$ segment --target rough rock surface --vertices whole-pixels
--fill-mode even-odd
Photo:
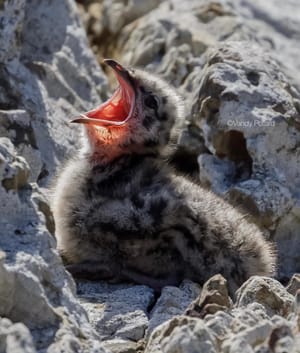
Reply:
[[[290,295],[284,287],[277,281],[269,278],[252,277],[237,291],[237,300],[233,306],[225,311],[220,310],[213,314],[206,314],[204,319],[184,315],[176,317],[162,324],[153,331],[146,346],[145,353],[210,352],[235,353],[248,352],[262,352],[266,353],[277,352],[300,352],[299,344],[300,340],[299,319],[299,308],[295,305],[296,298]],[[220,277],[214,276],[203,287],[207,289],[218,286],[223,282]],[[210,297],[210,304],[223,302],[228,302],[227,293],[223,292],[223,295]],[[197,302],[202,302],[203,291]],[[195,316],[194,312],[190,311],[186,313]],[[283,309],[286,318],[281,317]]]
[[[79,110],[86,109],[100,100],[99,95],[106,85],[106,81],[88,47],[84,31],[81,27],[74,2],[55,0],[49,2],[14,0],[0,2],[0,178],[0,247],[2,251],[0,263],[0,314],[1,318],[0,341],[0,351],[12,353],[20,352],[103,352],[99,338],[88,322],[88,317],[75,295],[75,286],[71,277],[64,269],[62,262],[55,249],[54,225],[46,195],[43,188],[65,156],[76,151],[77,140],[67,127],[68,118]]]
[[[185,312],[186,315],[196,317],[203,318],[209,314],[214,314],[218,311],[222,310],[226,310],[232,306],[232,301],[228,293],[227,282],[225,278],[219,274],[217,274],[209,279],[204,285],[201,291],[201,295],[195,300],[190,304]]]
[[[25,325],[21,323],[13,324],[10,320],[6,319],[0,319],[0,353],[36,353],[34,346],[32,337],[29,330]]]
[[[66,1],[54,0],[46,4],[39,1],[12,0],[14,1],[1,1],[0,10],[0,21],[1,25],[0,38],[1,47],[0,52],[0,77],[1,81],[0,98],[1,136],[7,136],[12,140],[20,154],[27,160],[31,167],[30,182],[38,182],[42,186],[49,180],[48,176],[52,177],[58,166],[65,158],[75,152],[78,145],[78,140],[75,133],[68,126],[68,122],[72,116],[88,109],[99,102],[99,94],[105,95],[106,87],[106,79],[97,67],[97,63],[88,49],[84,31],[81,27],[75,5],[73,1]]]
[[[153,304],[154,300],[153,290],[146,286],[116,285],[103,283],[81,282],[78,286],[78,294],[81,300],[82,305],[87,311],[90,321],[102,340],[108,340],[112,337],[125,340],[137,342],[144,337],[148,324],[147,310]]]
[[[237,291],[233,305],[226,291],[225,279],[214,277],[205,284],[201,292],[197,284],[186,281],[178,288],[166,287],[157,299],[150,288],[142,286],[78,282],[77,291],[73,280],[65,270],[55,248],[55,228],[48,201],[49,183],[64,159],[77,152],[78,145],[78,128],[67,125],[71,116],[91,108],[107,97],[108,82],[91,52],[73,0],[26,1],[22,0],[0,0],[0,249],[0,342],[0,353],[114,352],[118,353],[151,352],[211,352],[300,353],[300,306],[299,275],[295,275],[286,288],[276,280],[252,277]],[[266,235],[278,243],[279,263],[279,277],[283,279],[300,270],[300,132],[300,66],[299,62],[300,14],[298,1],[220,0],[158,0],[154,1],[124,0],[78,0],[83,21],[86,26],[91,45],[99,60],[104,56],[120,59],[124,63],[141,66],[164,77],[179,90],[186,100],[186,123],[179,139],[173,162],[178,168],[199,178],[202,183],[246,210],[252,218],[266,230]]]
[[[300,140],[299,128],[300,118],[295,101],[295,97],[289,88],[289,83],[275,62],[259,47],[249,43],[229,42],[210,52],[206,64],[203,69],[203,80],[193,99],[192,112],[192,119],[204,132],[206,144],[211,154],[200,155],[199,160],[201,181],[213,187],[215,191],[225,194],[232,203],[240,205],[254,217],[257,223],[270,231],[278,245],[279,257],[279,275],[290,275],[299,265],[299,255],[295,250],[300,247],[297,229],[299,225],[298,208],[298,194],[300,178],[300,151],[298,147]],[[295,248],[290,247],[292,241]],[[222,175],[223,179],[215,175]]]
[[[147,337],[151,334],[154,329],[162,323],[178,315],[182,315],[191,302],[199,295],[200,291],[200,286],[188,280],[185,280],[178,288],[170,286],[163,288],[160,296],[156,302],[155,305],[149,315],[150,319],[148,328],[146,332]]]

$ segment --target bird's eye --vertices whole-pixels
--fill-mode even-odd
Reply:
[[[146,106],[152,109],[156,110],[158,109],[159,101],[157,97],[153,95],[149,95],[145,97],[144,102],[145,106]]]

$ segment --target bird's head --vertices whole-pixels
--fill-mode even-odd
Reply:
[[[182,120],[183,112],[183,104],[179,97],[167,83],[154,75],[141,70],[125,68],[114,60],[107,59],[103,61],[113,69],[119,83],[118,87],[110,99],[105,102],[98,107],[81,115],[72,121],[74,123],[80,123],[85,125],[88,143],[90,152],[94,159],[103,160],[103,162],[108,162],[124,154],[150,152],[161,153],[169,143],[171,139],[173,140],[176,134],[174,127],[174,123]]]

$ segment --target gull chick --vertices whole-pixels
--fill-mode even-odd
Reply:
[[[183,105],[181,99],[167,83],[154,75],[141,70],[125,68],[114,60],[105,60],[106,64],[112,68],[117,78],[119,85],[112,97],[97,108],[83,114],[71,122],[82,124],[84,132],[84,147],[77,156],[68,162],[58,178],[55,188],[52,206],[56,224],[56,234],[59,250],[65,260],[68,270],[75,276],[90,279],[102,279],[116,282],[127,281],[148,285],[159,291],[163,286],[179,284],[183,279],[187,278],[202,284],[211,276],[220,272],[227,280],[231,294],[252,275],[274,275],[275,257],[272,245],[265,240],[260,229],[236,209],[219,197],[177,173],[168,162],[170,142],[176,138],[175,124],[183,118]]]

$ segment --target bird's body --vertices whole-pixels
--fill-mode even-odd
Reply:
[[[149,285],[157,289],[170,284],[178,284],[184,277],[202,283],[217,272],[227,278],[231,293],[251,275],[272,275],[274,271],[274,256],[271,245],[266,241],[258,227],[246,220],[240,212],[217,196],[182,176],[178,175],[166,161],[164,152],[172,133],[172,127],[178,114],[177,97],[168,97],[168,89],[164,97],[165,104],[158,107],[159,103],[148,98],[148,104],[143,105],[147,112],[141,115],[141,125],[134,125],[139,134],[136,138],[133,126],[126,126],[126,132],[109,131],[110,136],[118,136],[108,142],[101,137],[99,145],[94,139],[95,134],[94,127],[87,127],[87,134],[91,147],[66,165],[57,182],[52,206],[56,223],[58,247],[69,265],[68,269],[76,275],[119,281],[128,280]],[[151,91],[145,89],[144,78],[149,86],[149,76],[140,73],[136,79],[143,95],[151,96],[154,90],[162,92],[165,84],[158,80]],[[174,117],[169,118],[168,104],[173,110]],[[155,113],[153,118],[148,114],[152,109]],[[90,121],[79,119],[86,124]],[[154,131],[155,125],[160,129]],[[142,93],[136,93],[137,98]],[[124,141],[123,133],[127,136]]]

